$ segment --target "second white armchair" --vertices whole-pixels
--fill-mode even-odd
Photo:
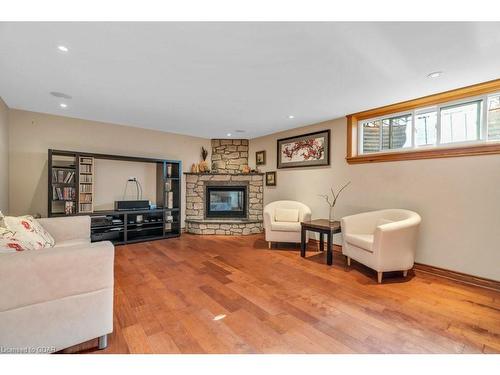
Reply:
[[[417,213],[402,209],[386,209],[353,215],[342,218],[341,223],[343,238],[342,252],[346,256],[349,266],[351,258],[377,271],[379,284],[382,280],[383,272],[402,271],[405,277],[414,264],[418,229],[421,219]]]

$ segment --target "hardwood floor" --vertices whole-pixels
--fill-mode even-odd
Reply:
[[[384,284],[377,284],[376,273],[354,262],[348,270],[343,257],[336,253],[333,266],[326,265],[324,252],[309,252],[306,259],[300,258],[299,246],[283,245],[269,250],[261,235],[237,237],[221,236],[198,236],[185,234],[180,238],[117,247],[115,266],[115,298],[114,331],[105,350],[97,352],[95,340],[72,348],[65,352],[124,353],[500,353],[500,293],[458,283],[423,273],[409,273],[407,280],[399,273],[384,275]],[[222,314],[226,317],[213,321],[214,317]]]

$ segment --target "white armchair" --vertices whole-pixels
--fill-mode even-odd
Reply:
[[[311,211],[308,206],[300,202],[285,200],[281,200],[270,203],[264,207],[264,219],[265,239],[269,244],[269,248],[271,248],[273,242],[280,242],[301,243],[301,226],[300,222],[311,220]],[[306,243],[308,239],[306,236]]]
[[[383,272],[398,271],[403,271],[404,277],[407,275],[407,271],[413,267],[415,256],[418,227],[422,218],[416,213],[408,210],[400,209],[386,209],[353,215],[342,218],[341,223],[343,239],[342,253],[346,256],[349,266],[351,258],[377,271],[378,275],[378,283],[382,282]]]

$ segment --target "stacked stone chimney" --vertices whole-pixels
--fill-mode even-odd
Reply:
[[[249,144],[247,139],[211,139],[212,152],[211,156],[212,164],[212,170],[218,173],[231,173],[229,174],[241,173],[244,167],[248,166],[248,154]]]
[[[212,149],[211,159],[212,163],[212,173],[186,173],[186,229],[188,233],[208,235],[214,234],[219,235],[245,235],[261,233],[263,226],[263,215],[264,173],[241,173],[248,164],[248,154],[249,144],[247,139],[212,139],[211,143]],[[206,218],[207,185],[218,186],[232,186],[245,187],[247,196],[247,215],[243,218]]]

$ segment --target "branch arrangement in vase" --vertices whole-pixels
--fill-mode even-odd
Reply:
[[[336,204],[337,200],[341,193],[351,182],[349,181],[348,183],[341,187],[339,191],[335,192],[333,188],[330,188],[331,193],[331,197],[329,194],[321,195],[319,196],[323,197],[329,206],[329,221],[332,222],[334,221],[334,208]]]

